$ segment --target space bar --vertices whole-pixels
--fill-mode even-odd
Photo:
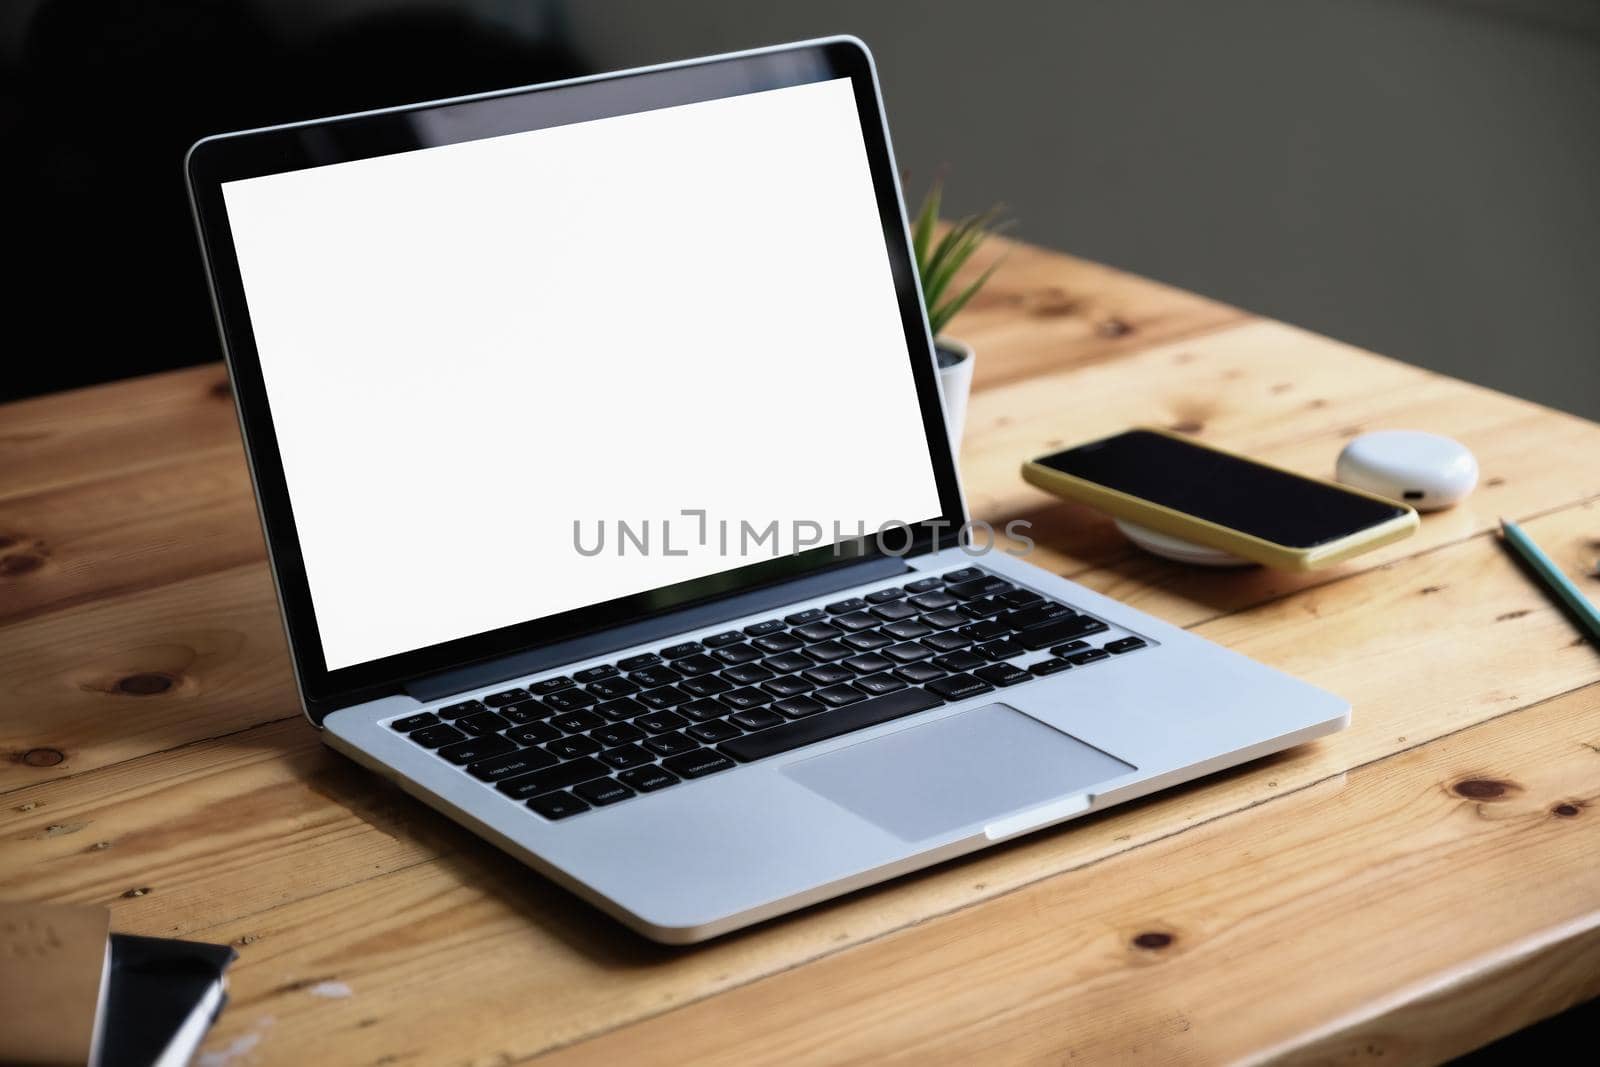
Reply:
[[[922,688],[909,688],[726,741],[717,747],[724,753],[742,761],[752,761],[839,736],[943,704],[941,698]]]

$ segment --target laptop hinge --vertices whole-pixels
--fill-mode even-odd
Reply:
[[[902,558],[890,556],[868,560],[685,609],[542,646],[505,657],[416,679],[404,685],[404,692],[425,703],[462,692],[529,675],[554,666],[574,662],[692,630],[708,627],[723,621],[779,607],[879,579],[905,574],[912,570]]]

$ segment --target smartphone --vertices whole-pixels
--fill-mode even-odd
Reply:
[[[1163,430],[1141,427],[1028,461],[1021,470],[1026,482],[1154,530],[1280,569],[1305,570],[1325,566],[1410,535],[1419,525],[1413,508],[1359,489],[1311,478],[1239,456]]]

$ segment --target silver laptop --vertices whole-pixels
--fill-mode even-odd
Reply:
[[[1329,733],[1348,723],[1345,702],[1031,565],[1015,540],[966,521],[872,60],[859,40],[838,38],[210,138],[190,151],[187,174],[305,713],[330,744],[653,940],[691,943]]]

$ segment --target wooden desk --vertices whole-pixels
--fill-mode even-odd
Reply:
[[[974,514],[992,521],[1031,518],[1044,565],[1352,699],[1354,727],[1326,741],[687,951],[644,942],[321,745],[298,712],[223,373],[216,365],[0,407],[0,750],[0,896],[109,903],[118,930],[234,943],[233,1000],[207,1044],[211,1065],[509,1063],[548,1053],[554,1062],[957,1061],[1267,1058],[1433,1060],[1476,1045],[1600,992],[1600,655],[1489,535],[1498,514],[1516,518],[1575,576],[1591,572],[1600,549],[1600,427],[1079,260],[1022,246],[956,330],[980,352],[962,465]],[[1132,550],[1097,516],[1047,499],[1018,479],[1019,460],[1068,440],[1144,422],[1168,425],[1309,472],[1326,473],[1346,438],[1379,427],[1426,427],[1464,440],[1482,459],[1484,484],[1463,507],[1425,518],[1418,536],[1325,574],[1213,573],[1166,564]],[[444,536],[418,567],[449,567],[461,543]]]

